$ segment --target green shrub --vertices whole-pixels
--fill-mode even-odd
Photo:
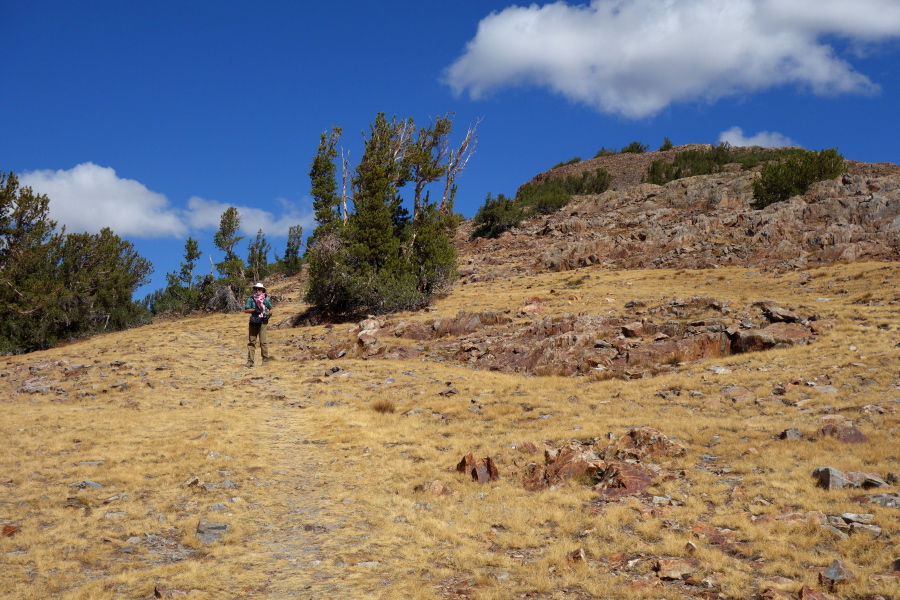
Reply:
[[[602,146],[597,152],[593,158],[597,158],[619,154],[619,152],[617,149],[613,148],[608,149]]]
[[[636,141],[634,141],[621,149],[620,153],[636,153],[638,154],[646,152],[649,146]]]
[[[660,158],[649,165],[645,177],[645,182],[661,185],[681,178],[718,173],[722,171],[727,164],[739,164],[743,170],[749,170],[764,162],[782,160],[805,151],[789,148],[772,149],[766,148],[734,148],[724,142],[705,150],[688,150],[677,153],[671,162]]]
[[[581,157],[576,156],[570,160],[558,163],[551,168],[551,170],[554,169],[569,165],[574,164],[581,162]]]
[[[486,198],[484,206],[480,207],[473,220],[476,227],[472,234],[473,237],[495,238],[512,228],[517,226],[525,216],[523,207],[514,198],[510,198],[501,193],[495,198],[489,193]]]
[[[754,201],[750,204],[753,209],[761,209],[771,204],[783,201],[806,192],[812,183],[832,179],[844,172],[844,158],[835,148],[818,151],[806,151],[791,156],[784,161],[765,164],[759,178],[754,181],[753,186]]]
[[[673,147],[671,140],[667,137],[664,138],[664,142],[657,151],[664,151],[671,150]]]
[[[549,214],[555,212],[570,202],[573,195],[599,194],[609,189],[612,181],[612,175],[601,167],[593,171],[585,171],[580,174],[548,179],[538,182],[529,182],[520,188],[515,198],[509,198],[500,193],[496,199],[489,194],[473,220],[476,226],[471,236],[494,238],[519,224],[525,217],[535,214]]]

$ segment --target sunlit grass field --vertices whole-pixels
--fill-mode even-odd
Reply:
[[[861,262],[779,272],[752,269],[614,271],[595,268],[458,285],[428,311],[390,317],[413,321],[455,316],[459,311],[509,311],[515,328],[531,319],[518,313],[530,297],[549,298],[543,315],[619,315],[633,299],[656,305],[677,297],[707,296],[745,306],[764,299],[835,324],[811,345],[669,366],[656,377],[636,380],[520,376],[474,369],[445,359],[400,360],[311,357],[300,348],[352,342],[354,324],[269,330],[276,363],[246,370],[246,316],[194,316],[85,340],[52,350],[0,359],[0,528],[0,596],[14,598],[137,598],[185,595],[192,598],[296,597],[305,598],[692,598],[707,590],[728,598],[751,598],[768,586],[797,593],[803,584],[822,589],[818,572],[840,558],[858,577],[831,593],[836,597],[898,596],[898,580],[882,576],[898,556],[899,510],[853,502],[860,493],[897,492],[897,486],[880,490],[822,490],[810,473],[823,465],[886,476],[900,471],[898,265]],[[647,494],[606,503],[583,481],[530,493],[521,484],[529,463],[543,463],[542,448],[621,435],[644,424],[683,444],[685,454],[651,461],[672,478],[658,477]],[[883,534],[854,533],[845,538],[815,524],[817,514],[870,513]],[[500,479],[481,486],[454,469],[465,454],[494,458]],[[700,561],[687,583],[660,580],[653,569],[657,557],[691,557]],[[870,441],[854,445],[815,435],[827,421],[852,422]],[[204,542],[197,530],[201,519],[229,526],[220,541]],[[732,544],[712,544],[697,522],[733,531]],[[301,312],[302,303],[279,304],[279,317]],[[787,428],[800,429],[802,439],[778,439]],[[539,453],[521,452],[522,442],[535,443]],[[387,346],[414,343],[385,337]],[[674,501],[653,504],[652,496]]]

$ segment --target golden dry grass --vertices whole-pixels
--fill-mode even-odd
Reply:
[[[781,274],[737,267],[706,271],[606,271],[599,268],[459,286],[429,312],[396,316],[412,320],[455,315],[460,310],[517,312],[531,296],[546,297],[548,314],[621,315],[628,300],[662,303],[674,297],[711,296],[742,307],[764,298],[836,323],[811,346],[676,365],[659,377],[635,381],[524,377],[472,370],[461,364],[423,360],[293,360],[299,345],[313,339],[351,339],[350,324],[269,332],[278,363],[245,370],[244,316],[195,317],[97,337],[53,350],[0,360],[3,423],[0,427],[0,524],[19,526],[17,533],[0,539],[0,590],[15,598],[139,598],[152,596],[154,586],[190,593],[190,598],[295,597],[452,598],[471,590],[476,598],[660,598],[691,597],[691,591],[658,582],[651,566],[656,556],[688,556],[687,542],[697,545],[698,580],[709,577],[724,598],[751,598],[774,577],[788,578],[777,585],[796,593],[802,583],[818,586],[817,570],[840,557],[860,579],[841,588],[843,598],[898,594],[895,582],[875,579],[897,557],[898,510],[854,504],[858,490],[823,491],[809,474],[820,465],[877,473],[900,472],[898,397],[897,345],[900,341],[895,264],[843,264]],[[655,511],[635,497],[604,505],[587,486],[571,485],[532,494],[521,487],[524,468],[543,457],[519,452],[516,445],[620,435],[633,425],[650,425],[685,444],[684,456],[658,459],[659,467],[684,477],[655,481],[650,493],[671,496],[679,504]],[[783,513],[870,513],[885,532],[883,540],[859,533],[844,540],[811,524],[776,519]],[[793,426],[812,439],[826,417],[840,414],[870,437],[866,444],[844,444],[832,439],[778,440],[776,434]],[[468,452],[495,459],[502,478],[482,487],[453,469]],[[737,543],[729,549],[712,544],[690,529],[698,520],[735,531]],[[231,526],[222,542],[203,545],[195,532],[201,518]],[[885,415],[861,413],[858,408],[874,403],[889,409]],[[103,489],[69,487],[84,480],[98,481]],[[566,557],[580,548],[588,561],[571,563]],[[732,400],[726,389],[740,385],[748,392]],[[793,382],[796,386],[776,396],[775,385]],[[82,375],[64,376],[77,364],[87,365]],[[302,309],[283,303],[282,316]],[[826,382],[839,392],[821,391]]]

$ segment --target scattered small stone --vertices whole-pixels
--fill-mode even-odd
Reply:
[[[229,525],[224,523],[219,523],[213,522],[203,519],[201,519],[197,526],[196,533],[199,540],[204,544],[210,544],[221,541],[225,534],[229,529]]]
[[[875,494],[858,496],[851,499],[854,501],[864,505],[869,504],[875,504],[890,508],[900,508],[900,494],[894,493],[884,493],[880,494]]]
[[[839,584],[849,582],[856,581],[857,577],[847,566],[844,562],[836,558],[828,567],[825,571],[819,574],[819,580],[821,584],[832,590]]]
[[[788,439],[802,439],[802,434],[800,430],[796,428],[789,428],[779,433],[779,438],[783,440]]]
[[[699,559],[673,558],[658,558],[654,565],[654,569],[660,579],[675,580],[683,579],[694,573],[699,567]]]
[[[104,486],[96,482],[89,480],[81,481],[69,484],[69,487],[73,487],[81,489],[91,488],[94,489],[102,489]]]

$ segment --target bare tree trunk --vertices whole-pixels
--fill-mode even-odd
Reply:
[[[343,148],[341,149],[342,167],[342,181],[341,192],[342,214],[342,221],[346,224],[348,217],[348,212],[347,199],[348,201],[347,188],[349,179],[350,167],[349,150],[345,154]]]
[[[474,125],[470,126],[464,139],[457,150],[450,150],[448,160],[445,187],[441,202],[439,209],[442,212],[449,210],[449,202],[452,198],[452,192],[456,178],[465,168],[469,159],[474,152],[477,140],[476,129],[481,120],[480,118]]]

